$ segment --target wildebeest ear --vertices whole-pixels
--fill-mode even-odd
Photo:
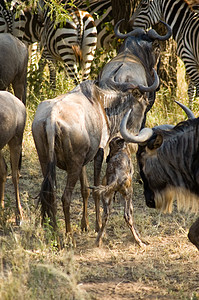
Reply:
[[[151,150],[156,149],[160,147],[163,141],[163,136],[159,134],[155,135],[147,144],[147,147]]]

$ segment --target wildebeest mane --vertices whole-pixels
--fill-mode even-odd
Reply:
[[[94,100],[93,97],[92,88],[95,83],[93,80],[86,80],[82,82],[78,85],[72,90],[67,94],[71,94],[79,92],[82,92],[88,99],[92,104]]]
[[[138,37],[129,37],[125,40],[123,44],[119,50],[118,54],[128,49],[132,55],[134,55],[138,58],[139,58],[147,72],[151,71],[154,66],[155,63],[152,58],[151,53],[152,42],[153,42],[148,36],[147,34],[143,34]]]
[[[133,95],[132,92],[124,92],[112,89],[106,89],[100,88],[97,84],[95,87],[95,96],[98,100],[102,102],[107,116],[117,115],[132,105],[134,101],[137,101]]]

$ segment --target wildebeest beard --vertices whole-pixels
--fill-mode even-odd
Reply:
[[[145,198],[148,206],[154,207],[153,199],[155,202],[155,207],[166,212],[171,212],[173,200],[177,200],[178,208],[191,209],[196,212],[199,208],[199,119],[194,119],[178,124],[172,131],[158,131],[163,135],[164,139],[162,145],[158,148],[156,153],[153,153],[144,146],[140,148],[138,158],[140,165],[140,172],[144,182]],[[145,155],[144,163],[141,162],[141,155]],[[146,150],[145,154],[141,153]],[[159,133],[155,130],[155,134]],[[149,146],[150,142],[146,144]]]

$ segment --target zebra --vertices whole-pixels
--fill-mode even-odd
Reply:
[[[1,0],[0,5],[0,33],[12,33],[12,16],[11,12],[7,9],[7,6],[5,2],[3,1],[5,0]]]
[[[1,0],[0,7],[0,33],[10,33],[12,34],[21,40],[28,46],[33,43],[40,40],[41,33],[42,29],[43,26],[41,22],[39,22],[38,15],[37,13],[33,13],[33,11],[29,8],[24,11],[21,9],[17,9],[18,2],[17,4],[17,2],[12,5],[10,9],[6,5],[4,0]]]
[[[130,20],[130,24],[134,27],[140,27],[146,29],[156,24],[162,19],[170,25],[172,29],[174,39],[177,43],[177,55],[181,58],[185,65],[186,73],[189,79],[188,86],[188,91],[189,105],[191,109],[192,107],[194,98],[199,97],[199,16],[197,12],[194,12],[185,0],[142,0],[136,10],[132,16]]]
[[[112,43],[115,37],[113,29],[114,25],[114,21],[112,11],[112,7],[111,0],[74,0],[74,5],[80,9],[82,9],[88,11],[93,17],[94,18],[97,29],[97,46],[98,50],[99,48],[110,49]],[[110,25],[110,30],[106,25],[108,22]]]
[[[72,14],[74,23],[76,28],[79,29],[79,32],[82,32],[81,27],[82,21],[85,17],[85,12],[83,11],[88,11],[90,15],[89,19],[90,24],[85,26],[90,27],[88,33],[84,31],[84,36],[89,35],[90,43],[90,51],[88,47],[89,46],[85,46],[85,41],[82,45],[82,61],[83,65],[82,69],[84,70],[82,79],[84,80],[88,78],[91,66],[91,63],[94,58],[94,54],[96,46],[95,45],[97,38],[97,47],[98,49],[102,48],[109,49],[114,37],[114,30],[108,31],[105,25],[109,20],[113,28],[112,8],[110,0],[104,0],[96,1],[97,0],[82,1],[76,0],[72,2],[78,10]],[[49,21],[48,13],[48,9],[46,10],[44,1],[40,0],[40,6],[44,9],[43,16],[45,27],[45,32],[43,40],[44,50],[42,56],[47,59],[49,65],[50,71],[50,80],[52,83],[55,82],[56,73],[54,67],[54,63],[52,63],[55,59],[59,59],[59,53],[57,56],[57,39],[59,39],[59,48],[63,47],[63,43],[71,43],[71,41],[75,39],[75,35],[70,37],[67,34],[65,38],[61,39],[60,36],[65,35],[67,30],[67,26],[71,26],[69,21],[67,20],[65,25],[63,29],[57,28],[55,29],[53,21]],[[68,51],[69,49],[67,60],[68,60],[68,64],[71,68],[68,69],[69,75],[76,74],[77,77],[77,65],[74,64],[74,54],[71,49],[69,44]],[[65,1],[61,1],[65,4],[64,9],[71,11],[70,7]],[[73,47],[73,49],[77,55],[78,48]],[[89,55],[85,52],[90,53],[86,64],[84,63]],[[78,40],[80,41],[82,34],[79,34]],[[94,18],[95,22],[91,21],[91,16]],[[84,16],[81,16],[82,13]],[[95,30],[96,27],[97,33]],[[87,42],[86,37],[85,40]]]
[[[66,19],[64,25],[58,24],[55,26],[55,22],[50,20],[49,17],[45,17],[46,11],[44,14],[44,30],[41,37],[41,45],[43,48],[43,52],[42,56],[46,59],[49,64],[50,72],[50,78],[51,82],[55,84],[55,72],[54,65],[56,61],[60,61],[64,62],[67,66],[68,75],[74,79],[75,83],[79,83],[79,78],[78,65],[81,66],[82,74],[82,80],[88,79],[90,73],[91,65],[94,57],[97,44],[97,31],[93,17],[86,11],[78,9],[71,9],[69,11],[71,19]]]
[[[94,20],[90,14],[85,11],[77,9],[70,11],[71,20],[66,19],[66,21],[63,27],[58,23],[55,28],[55,23],[48,18],[47,20],[43,20],[39,11],[39,9],[36,11],[28,7],[26,9],[17,11],[17,15],[15,17],[16,9],[14,4],[12,12],[12,34],[19,38],[28,46],[36,42],[39,42],[42,49],[42,56],[48,63],[50,71],[50,80],[52,84],[52,87],[55,87],[55,80],[56,76],[55,65],[56,61],[61,61],[67,68],[69,76],[73,78],[75,82],[79,82],[78,66],[77,68],[78,62],[81,66],[82,72],[82,79],[84,80],[88,78],[92,61],[93,60],[97,42],[97,31]],[[44,67],[44,64],[40,63],[41,69]]]

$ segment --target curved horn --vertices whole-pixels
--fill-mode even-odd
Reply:
[[[161,124],[163,125],[158,125],[152,128],[154,129],[167,130],[168,131],[174,128],[175,126],[176,125],[165,124]]]
[[[137,28],[133,30],[132,31],[125,34],[121,33],[119,29],[119,25],[126,19],[122,19],[120,20],[116,23],[116,24],[114,28],[114,32],[116,36],[117,37],[121,39],[124,39],[130,36],[135,36],[143,34],[146,34],[145,30],[140,28]]]
[[[111,86],[111,88],[124,92],[127,92],[129,90],[133,90],[137,88],[138,88],[138,86],[133,84],[129,82],[119,82],[115,81],[111,78],[110,78],[106,80],[106,84],[107,86]]]
[[[195,119],[195,116],[191,110],[183,104],[175,100],[176,103],[184,110],[187,115],[188,119]]]
[[[192,111],[187,107],[183,104],[175,100],[175,101],[184,111],[187,115],[188,119],[195,119],[195,117]],[[163,125],[158,125],[152,128],[154,129],[169,130],[173,129],[175,126],[176,125],[165,124],[161,124]]]
[[[128,132],[126,127],[131,110],[129,110],[125,115],[122,120],[120,127],[120,132],[122,136],[126,142],[137,143],[142,143],[147,141],[153,134],[153,130],[149,128],[143,128],[139,133],[139,135],[135,136],[132,134],[131,134]]]
[[[154,78],[155,78],[154,82],[151,86],[147,87],[142,85],[138,85],[139,90],[142,92],[152,92],[156,90],[158,88],[159,84],[159,78],[155,69],[153,67]]]
[[[110,78],[106,80],[106,85],[121,91],[124,92],[128,91],[129,90],[133,90],[137,88],[143,93],[146,92],[152,92],[156,90],[159,85],[159,78],[157,74],[157,73],[153,67],[153,70],[155,79],[152,85],[150,86],[146,86],[139,84],[141,85],[135,85],[129,82],[118,82],[114,81],[110,76]]]
[[[157,33],[154,29],[150,29],[147,34],[148,34],[148,36],[152,39],[157,39],[161,41],[164,41],[170,38],[172,34],[172,30],[170,26],[166,23],[165,22],[160,20],[160,22],[164,24],[166,26],[167,30],[167,31],[166,35],[162,36]]]

